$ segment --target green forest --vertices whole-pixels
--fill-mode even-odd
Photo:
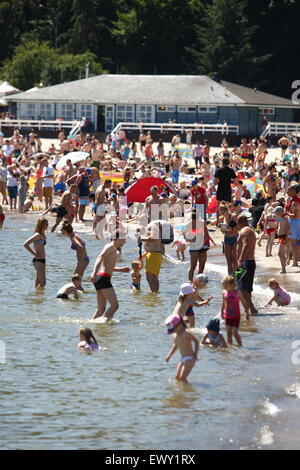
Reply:
[[[0,0],[0,78],[23,90],[39,85],[44,86],[85,78],[87,65],[90,76],[103,73],[136,74],[218,74],[218,78],[290,98],[292,94],[291,85],[293,81],[300,78],[300,42],[298,38],[298,26],[300,15],[300,0],[96,0]]]

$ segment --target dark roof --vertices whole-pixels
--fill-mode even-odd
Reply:
[[[279,97],[265,92],[260,91],[254,88],[244,87],[246,86],[239,85],[222,80],[220,83],[228,90],[232,93],[237,96],[247,104],[253,105],[284,106],[291,106],[295,107],[291,100],[284,98]]]
[[[223,81],[218,82],[206,76],[172,75],[120,75],[104,74],[85,79],[73,81],[31,91],[8,96],[8,101],[21,102],[61,102],[107,104],[141,104],[174,105],[230,105],[251,105],[293,106],[292,101]]]
[[[89,78],[61,84],[33,91],[10,96],[10,100],[21,102],[45,101],[52,102],[74,102],[104,104],[150,104],[173,105],[224,104],[234,105],[242,103],[242,100],[227,90],[223,86],[206,76],[183,76],[135,75],[115,75],[106,74]]]

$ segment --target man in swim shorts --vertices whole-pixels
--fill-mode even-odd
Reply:
[[[239,232],[239,236],[237,242],[238,268],[242,268],[246,269],[246,273],[239,283],[238,287],[242,294],[248,307],[249,307],[251,314],[257,314],[258,312],[254,306],[252,300],[253,285],[256,266],[254,257],[255,255],[256,237],[254,231],[249,226],[247,217],[243,215],[240,215],[237,220],[237,228]]]
[[[96,288],[98,308],[92,318],[95,319],[101,316],[103,316],[109,320],[111,319],[119,307],[115,291],[111,283],[111,278],[114,272],[123,272],[127,273],[131,270],[127,267],[116,267],[116,265],[118,250],[126,243],[125,234],[117,230],[112,234],[111,243],[106,244],[99,256],[97,258],[90,279],[94,284],[95,290]],[[110,305],[106,311],[106,305],[107,301]]]
[[[147,225],[145,237],[140,240],[144,242],[144,247],[147,253],[146,256],[146,262],[145,266],[146,276],[147,281],[152,292],[159,292],[159,276],[163,253],[165,248],[161,242],[161,231],[159,225],[159,221],[153,221]]]

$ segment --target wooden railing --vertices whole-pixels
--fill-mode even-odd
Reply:
[[[75,124],[74,121],[52,120],[47,121],[45,120],[34,120],[12,119],[2,119],[0,122],[0,131],[4,127],[9,127],[21,129],[24,128],[34,128],[39,130],[47,128],[48,129],[59,130],[66,128],[73,129]]]
[[[278,122],[269,122],[262,132],[260,137],[264,137],[273,135],[277,136],[278,135],[286,135],[290,133],[295,134],[300,133],[300,123]]]
[[[169,131],[174,131],[178,132],[183,133],[188,130],[191,130],[195,132],[200,132],[203,134],[214,132],[220,133],[224,135],[233,134],[239,135],[239,126],[226,124],[202,124],[194,123],[196,124],[178,123],[163,123],[125,122],[119,122],[116,126],[111,133],[116,134],[120,129],[129,130],[142,130],[149,131],[153,130],[158,131],[161,133]]]

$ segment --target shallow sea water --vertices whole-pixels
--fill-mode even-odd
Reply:
[[[21,245],[32,233],[36,215],[20,217],[9,215],[0,234],[1,271],[0,308],[0,338],[6,345],[6,364],[1,364],[0,439],[2,449],[256,449],[300,449],[300,355],[292,346],[294,341],[300,341],[300,285],[290,284],[293,302],[289,308],[271,307],[260,311],[265,313],[240,329],[244,348],[231,347],[226,351],[201,348],[198,361],[189,378],[189,384],[180,384],[173,380],[180,354],[175,354],[168,365],[164,360],[171,346],[171,338],[165,334],[164,320],[173,310],[181,283],[185,281],[188,264],[165,259],[161,271],[161,293],[150,295],[144,273],[141,293],[131,294],[129,274],[115,273],[113,281],[121,305],[113,324],[88,324],[96,306],[95,290],[87,280],[95,259],[104,244],[94,239],[88,226],[74,226],[86,242],[91,264],[86,273],[85,292],[79,301],[64,302],[55,298],[58,288],[67,282],[75,265],[75,256],[67,241],[58,234],[47,233],[47,285],[45,290],[36,291],[34,287],[34,272],[30,255]],[[210,306],[196,310],[197,327],[194,332],[200,339],[206,322],[219,312],[221,295],[220,279],[225,273],[225,260],[209,256],[207,270],[210,280],[202,295],[215,295]],[[79,326],[91,326],[102,349],[92,354],[76,351]],[[254,294],[255,303],[262,307],[272,293],[265,287],[267,278],[258,274]],[[138,255],[136,241],[129,240],[117,265],[126,265]],[[168,252],[174,259],[175,253],[168,247]]]

